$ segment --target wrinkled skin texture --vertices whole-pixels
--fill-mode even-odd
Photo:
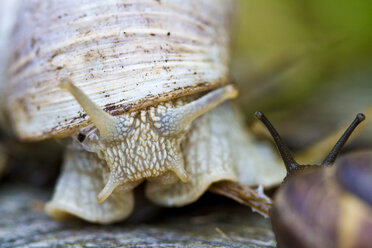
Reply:
[[[189,179],[186,183],[179,180],[173,171],[169,170],[160,176],[147,178],[146,194],[149,199],[159,204],[167,206],[182,206],[198,199],[208,188],[212,183],[223,180],[235,181],[247,185],[260,185],[269,186],[280,182],[284,176],[284,169],[268,147],[258,143],[244,130],[242,122],[238,114],[228,101],[193,121],[180,145],[180,150]],[[77,179],[69,181],[70,174],[95,180],[99,179],[101,187],[106,184],[110,174],[110,170],[105,161],[91,151],[87,151],[89,141],[88,136],[96,132],[95,128],[86,128],[86,137],[83,142],[75,141],[75,145],[83,147],[77,150],[86,149],[85,153],[90,154],[89,159],[99,165],[93,175],[77,166],[66,165],[69,159],[75,160],[80,158],[66,157],[65,168],[57,186],[56,191],[50,206],[57,207],[57,202],[65,202],[76,198],[75,205],[83,212],[90,208],[101,208],[96,213],[105,213],[105,207],[95,201],[94,197],[102,188],[82,184],[76,186],[72,185]],[[129,216],[131,209],[124,204],[131,204],[129,200],[122,198],[122,205],[112,205],[111,195],[103,202],[115,207],[126,209]],[[92,196],[92,202],[90,206],[87,202],[79,202],[78,192],[74,188],[79,188],[87,194]],[[141,180],[134,183],[125,183],[120,186],[120,192],[131,192],[133,187]],[[61,211],[70,212],[68,208],[62,206],[57,210]],[[91,222],[93,217],[78,216]],[[123,215],[109,222],[119,221],[124,218]],[[118,196],[117,188],[113,192],[114,198]],[[54,217],[58,217],[52,211],[48,212]],[[111,216],[113,212],[106,212],[107,216]],[[103,218],[99,215],[96,219]],[[70,187],[60,186],[64,184]],[[232,136],[231,130],[235,131]],[[104,216],[105,219],[112,218]]]

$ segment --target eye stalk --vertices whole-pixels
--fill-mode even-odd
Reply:
[[[346,130],[344,133],[337,142],[329,154],[324,160],[321,165],[322,167],[326,167],[333,164],[335,161],[340,151],[352,133],[355,129],[361,122],[365,120],[365,115],[361,113],[359,113],[354,120]]]
[[[287,172],[287,177],[290,176],[298,171],[311,167],[324,167],[331,166],[335,161],[340,151],[352,133],[359,124],[365,119],[365,115],[361,113],[357,114],[357,116],[337,142],[329,154],[324,160],[321,165],[301,165],[296,162],[293,158],[287,146],[283,141],[278,133],[271,123],[261,111],[257,111],[255,114],[256,118],[260,120],[264,124],[271,134],[280,153],[285,165]]]
[[[82,107],[92,120],[94,124],[99,130],[102,137],[106,140],[111,140],[115,138],[121,134],[118,131],[118,118],[112,116],[104,111],[97,105],[83,92],[77,87],[73,83],[70,79],[64,79],[60,82],[59,86],[64,89],[68,91],[72,94]]]

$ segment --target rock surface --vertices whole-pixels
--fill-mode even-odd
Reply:
[[[271,230],[269,220],[251,212],[247,207],[241,206],[222,197],[206,194],[196,203],[183,208],[176,208],[170,209],[157,207],[140,197],[136,201],[136,207],[134,215],[126,221],[113,225],[105,226],[91,224],[77,220],[72,220],[61,223],[53,220],[44,214],[43,209],[45,203],[50,196],[52,192],[31,187],[27,185],[20,185],[5,183],[0,185],[0,247],[7,247],[272,247],[276,246],[274,236]],[[136,192],[140,195],[144,192]]]

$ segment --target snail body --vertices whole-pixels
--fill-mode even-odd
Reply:
[[[259,112],[255,115],[263,121],[271,133],[281,154],[287,169],[287,177],[275,196],[271,214],[271,219],[273,230],[277,239],[278,247],[366,247],[371,247],[372,241],[371,235],[372,225],[372,195],[370,190],[372,186],[372,152],[358,152],[343,156],[340,160],[335,163],[335,159],[348,138],[359,123],[364,120],[364,115],[358,114],[354,121],[339,140],[328,156],[321,165],[300,165],[295,162],[279,135],[263,114]]]
[[[370,152],[356,152],[358,153],[343,156],[333,167],[321,169],[316,169],[294,177],[284,184],[276,196],[271,216],[273,227],[278,243],[283,247],[369,247],[372,243],[371,233],[372,227],[372,195],[370,191],[372,178],[372,156]]]
[[[237,97],[237,90],[230,80],[228,72],[229,50],[229,26],[233,5],[230,1],[116,1],[33,1],[25,3],[13,34],[14,48],[9,59],[7,94],[7,109],[18,136],[25,140],[39,140],[49,138],[66,139],[68,144],[62,172],[52,199],[47,205],[46,210],[52,217],[59,219],[74,215],[92,222],[110,223],[124,219],[131,213],[134,203],[132,189],[147,180],[147,196],[154,202],[168,206],[181,206],[194,201],[214,182],[222,180],[239,181],[246,185],[272,185],[278,183],[284,174],[275,157],[268,148],[255,144],[254,139],[245,132],[241,119],[229,100]],[[257,161],[263,165],[257,169]]]

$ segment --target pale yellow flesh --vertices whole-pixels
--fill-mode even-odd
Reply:
[[[182,145],[182,149],[185,160],[185,167],[190,179],[187,183],[177,182],[171,185],[166,185],[151,181],[147,183],[146,194],[148,198],[158,204],[166,206],[183,206],[197,200],[208,188],[213,183],[223,180],[236,181],[242,184],[250,186],[257,185],[268,187],[279,184],[283,179],[286,173],[284,167],[274,152],[270,147],[256,141],[244,128],[243,122],[236,110],[229,101],[227,101],[194,121],[190,130],[185,140]]]
[[[46,206],[47,213],[54,218],[59,220],[68,218],[74,216],[81,218],[87,221],[105,224],[116,222],[125,219],[131,213],[134,206],[134,200],[132,190],[129,188],[115,192],[104,203],[100,204],[96,201],[95,193],[102,188],[105,183],[104,179],[107,175],[101,160],[94,154],[78,149],[74,150],[68,149],[65,154],[62,172],[58,180],[53,197]]]

